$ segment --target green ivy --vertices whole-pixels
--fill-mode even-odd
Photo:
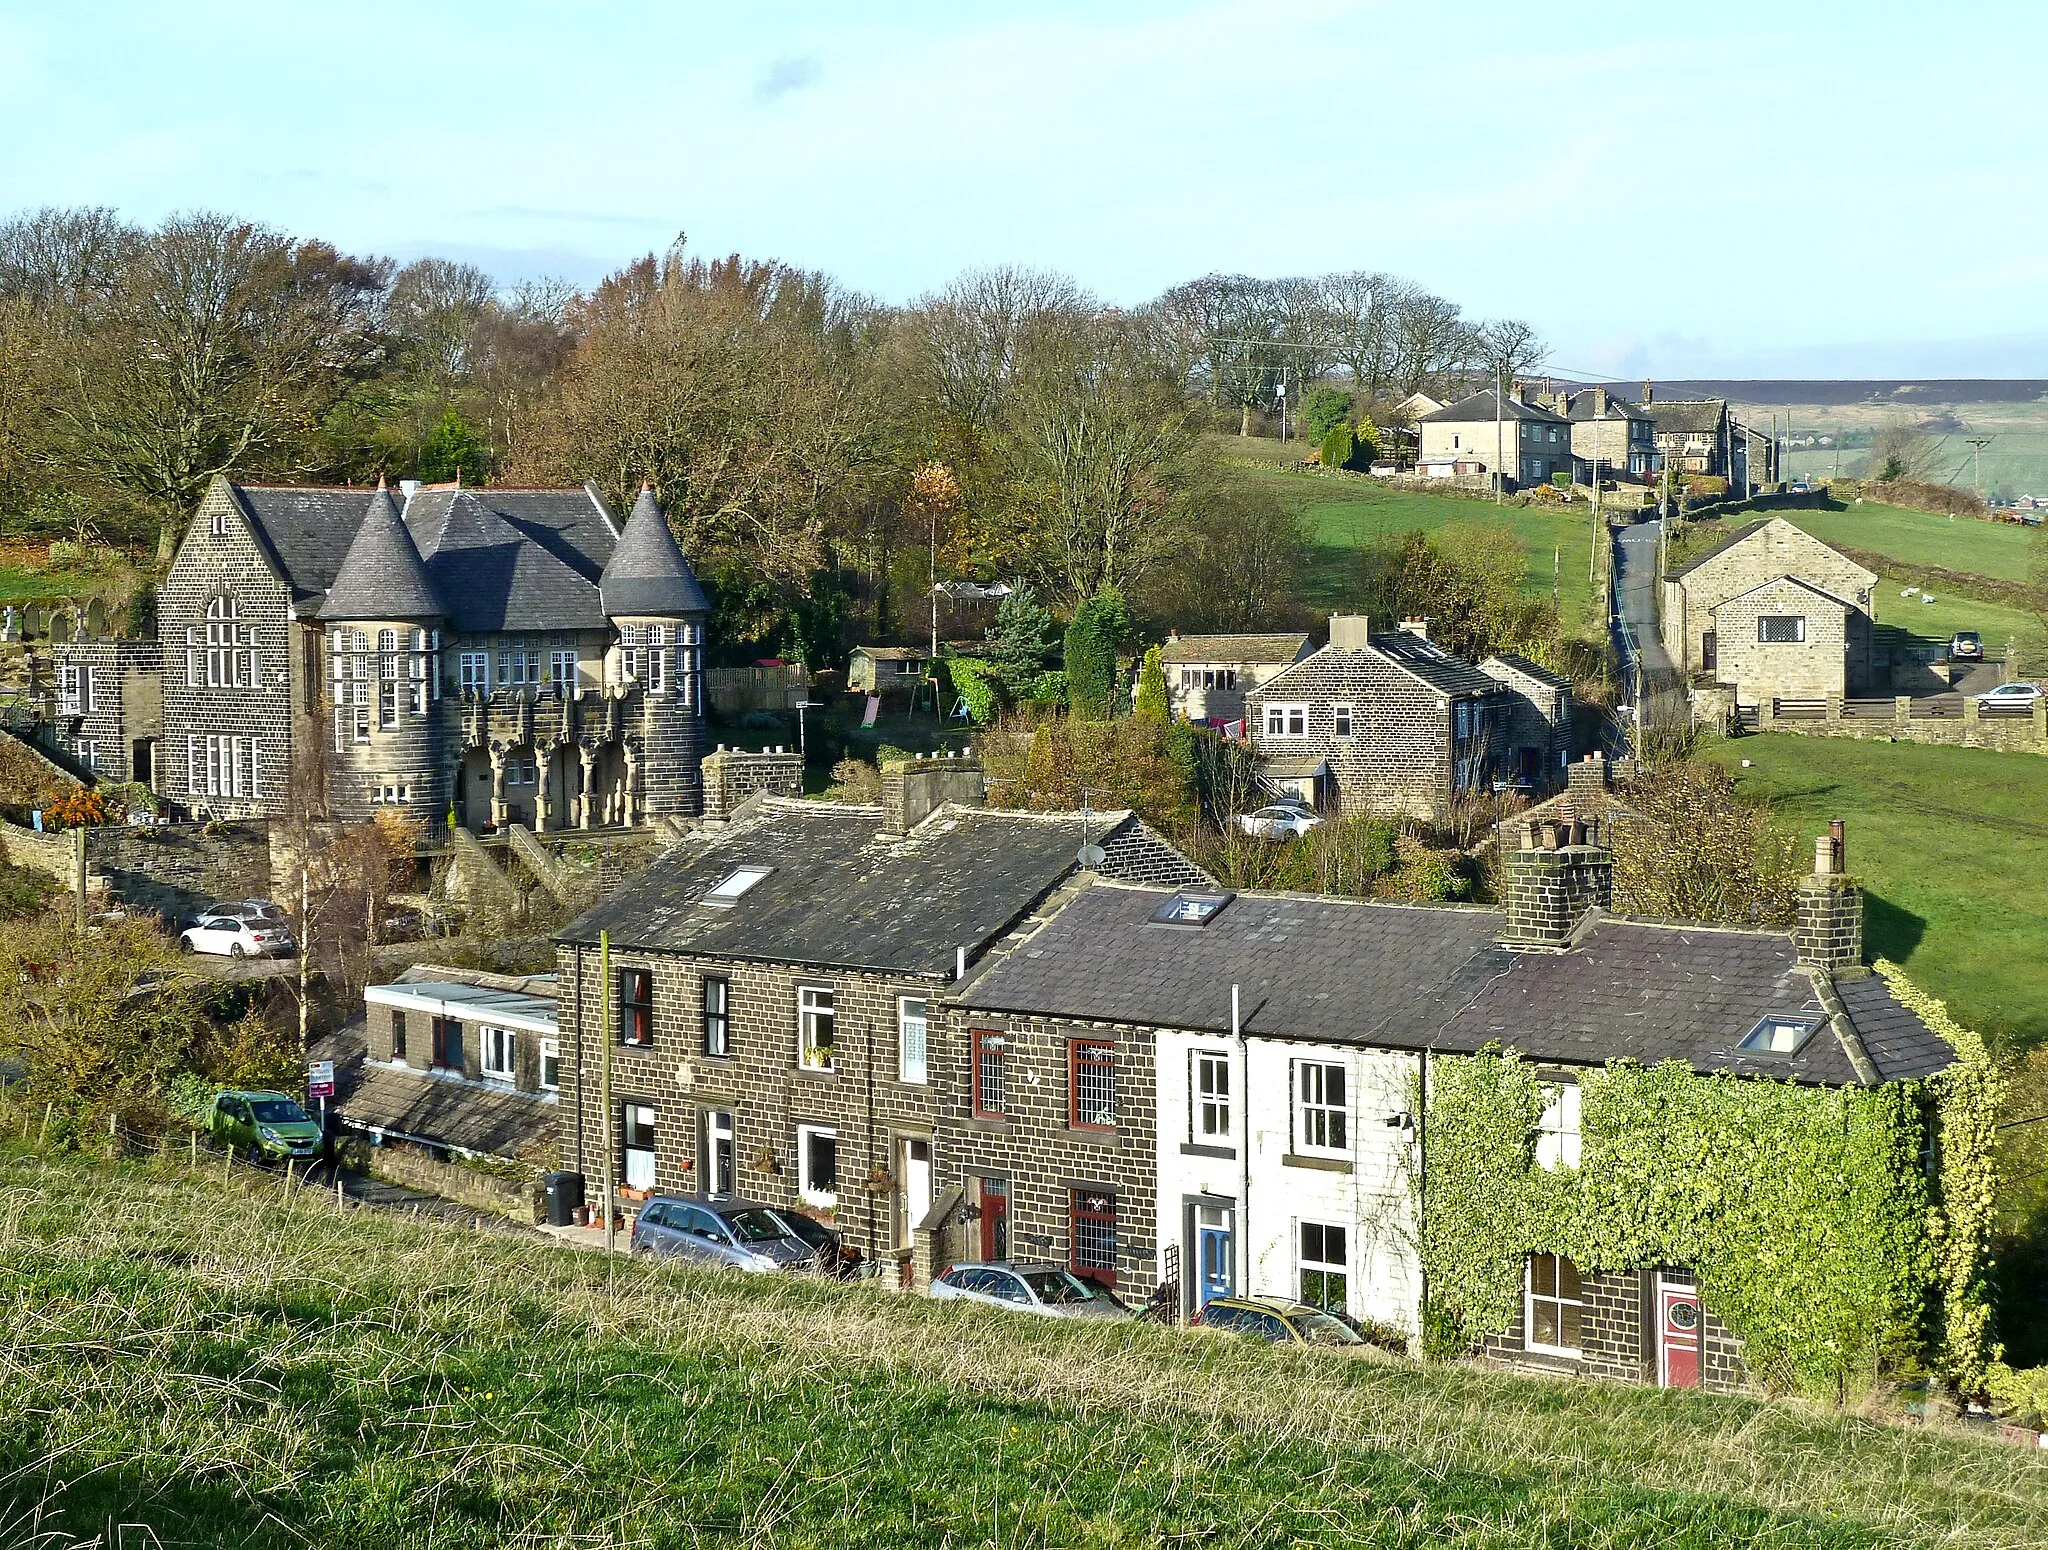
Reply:
[[[1625,1060],[1580,1075],[1582,1147],[1577,1169],[1541,1169],[1533,1157],[1545,1086],[1534,1065],[1495,1046],[1475,1056],[1432,1060],[1426,1109],[1427,1171],[1421,1249],[1430,1292],[1426,1323],[1434,1349],[1461,1348],[1509,1331],[1520,1314],[1523,1263],[1531,1252],[1561,1253],[1586,1269],[1682,1265],[1696,1273],[1704,1299],[1744,1344],[1747,1366],[1764,1385],[1838,1398],[1885,1375],[1935,1365],[1967,1392],[1981,1388],[1990,1355],[1985,1256],[1993,1189],[1990,1143],[1998,1080],[1981,1044],[1887,965],[1879,965],[1896,994],[1956,1048],[1957,1062],[1932,1080],[1830,1090],[1725,1074],[1703,1076],[1676,1060],[1649,1067]],[[1935,1178],[1927,1166],[1930,1123],[1937,1139]]]
[[[1000,682],[988,663],[980,659],[964,657],[949,657],[942,660],[954,692],[964,705],[971,720],[978,725],[988,725],[995,721],[1001,710]]]

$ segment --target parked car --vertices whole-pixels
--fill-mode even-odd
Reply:
[[[1272,804],[1250,813],[1237,815],[1234,821],[1241,831],[1254,837],[1273,840],[1290,839],[1305,835],[1321,825],[1323,820],[1312,812],[1295,805]]]
[[[1114,1318],[1131,1316],[1131,1309],[1106,1289],[1079,1278],[1063,1266],[1044,1262],[973,1263],[955,1264],[932,1283],[931,1296],[941,1300],[964,1300],[1045,1316],[1063,1318]]]
[[[1230,1332],[1276,1344],[1358,1346],[1368,1343],[1346,1323],[1319,1309],[1280,1297],[1220,1297],[1209,1300],[1195,1316],[1194,1323],[1200,1327]]]
[[[1979,632],[1964,631],[1956,633],[1949,643],[1948,656],[1951,661],[1981,661],[1984,657],[1984,650]]]
[[[231,1090],[217,1094],[209,1118],[209,1130],[217,1140],[255,1160],[311,1157],[319,1151],[322,1138],[320,1126],[297,1102],[282,1093],[266,1090]]]
[[[649,1199],[638,1212],[630,1238],[631,1253],[649,1259],[674,1259],[759,1273],[816,1268],[817,1251],[799,1236],[788,1220],[771,1208],[755,1202],[724,1199],[715,1201],[663,1194]]]
[[[1808,481],[1800,480],[1791,482],[1788,493],[1799,495],[1811,493],[1812,486]]]
[[[1974,696],[1981,707],[1992,709],[2023,708],[2029,709],[2044,696],[2040,684],[2028,682],[2010,682]]]
[[[183,951],[235,957],[291,956],[298,950],[289,923],[285,919],[208,912],[201,915],[180,934],[179,945]]]

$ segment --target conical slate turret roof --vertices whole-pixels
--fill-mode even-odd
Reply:
[[[322,619],[413,620],[444,618],[448,613],[413,541],[382,479],[319,611]]]
[[[602,606],[608,618],[704,616],[709,613],[709,602],[679,547],[650,488],[643,486],[614,551],[604,568],[600,582]]]

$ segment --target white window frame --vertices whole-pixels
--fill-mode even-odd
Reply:
[[[480,1073],[486,1078],[510,1081],[516,1076],[516,1031],[486,1024],[481,1029]]]
[[[536,1080],[541,1091],[555,1092],[560,1090],[560,1042],[558,1038],[543,1038],[539,1041]]]
[[[1294,1114],[1294,1147],[1299,1154],[1329,1157],[1349,1157],[1351,1136],[1349,1067],[1345,1061],[1305,1060],[1292,1061],[1291,1084]],[[1330,1073],[1334,1071],[1342,1091],[1333,1103],[1329,1098]]]
[[[210,529],[212,536],[227,536],[229,532],[229,519],[226,510],[216,510],[211,514]]]
[[[801,1069],[817,1072],[834,1071],[833,1052],[836,1041],[836,1006],[834,987],[827,985],[799,985],[797,993],[797,1040],[798,1064]],[[820,1023],[829,1025],[832,1037],[821,1045],[817,1037]]]
[[[654,1189],[657,1185],[659,1170],[659,1109],[655,1104],[625,1100],[620,1104],[620,1154],[622,1179],[630,1187]],[[646,1115],[645,1122],[651,1143],[644,1147],[630,1146],[627,1141],[628,1119],[637,1113]],[[630,1163],[636,1152],[647,1159],[646,1182],[643,1186],[634,1183]]]
[[[1547,1294],[1540,1296],[1535,1292],[1533,1272],[1537,1255],[1532,1254],[1524,1261],[1523,1320],[1524,1348],[1530,1352],[1576,1358],[1583,1356],[1583,1347],[1539,1342],[1535,1335],[1535,1309],[1538,1302],[1553,1304],[1558,1309],[1558,1327],[1561,1335],[1564,1327],[1563,1309],[1568,1306],[1579,1309],[1582,1341],[1585,1306],[1583,1295],[1583,1277],[1573,1264],[1575,1275],[1579,1275],[1582,1296],[1575,1298]],[[1571,1263],[1566,1255],[1543,1255],[1560,1263]]]
[[[70,716],[82,714],[80,689],[81,667],[73,662],[60,662],[58,666],[58,715]]]
[[[1303,1293],[1302,1278],[1307,1273],[1335,1274],[1343,1278],[1345,1295],[1334,1311],[1345,1314],[1349,1308],[1349,1293],[1353,1278],[1348,1258],[1352,1235],[1346,1224],[1303,1220],[1295,1223],[1294,1238],[1297,1262],[1296,1267],[1295,1289],[1298,1295]],[[1333,1232],[1341,1236],[1345,1256],[1344,1260],[1311,1259],[1306,1252],[1306,1231],[1310,1228],[1316,1228],[1323,1237],[1325,1254],[1328,1246],[1328,1235]],[[1300,1301],[1308,1302],[1306,1295],[1300,1295]]]
[[[838,1134],[835,1126],[800,1123],[797,1127],[797,1165],[799,1196],[804,1203],[818,1209],[835,1210],[837,1203],[837,1156]],[[831,1188],[820,1188],[813,1179],[811,1169],[811,1141],[823,1137],[833,1142],[835,1154],[834,1182]]]
[[[1340,738],[1351,738],[1354,734],[1354,707],[1347,703],[1332,706],[1333,735]]]
[[[490,688],[490,655],[488,651],[465,651],[458,654],[459,685],[465,691],[475,690],[488,695]]]
[[[1307,735],[1307,706],[1303,703],[1269,703],[1264,708],[1265,735],[1269,737],[1298,737]]]
[[[666,626],[657,624],[649,627],[649,645],[647,655],[647,689],[650,694],[663,694],[667,693],[668,632]]]
[[[903,995],[898,997],[898,1030],[899,1080],[907,1084],[924,1085],[928,1080],[929,1038],[929,1001],[927,997]]]
[[[548,660],[548,687],[564,697],[571,697],[575,693],[579,668],[578,652],[574,647],[551,650]]]
[[[1233,1136],[1231,1057],[1229,1052],[1199,1049],[1190,1052],[1189,1104],[1190,1108],[1190,1139],[1198,1142],[1229,1143]]]
[[[1807,637],[1807,617],[1802,615],[1767,615],[1761,614],[1757,616],[1758,638],[1759,645],[1780,645],[1805,644]],[[1769,638],[1767,627],[1772,624],[1790,621],[1794,627],[1792,638],[1788,640],[1776,640]]]
[[[1562,1168],[1575,1169],[1579,1166],[1582,1152],[1582,1132],[1579,1084],[1574,1080],[1561,1078],[1543,1082],[1544,1107],[1538,1121],[1535,1155],[1536,1166],[1551,1170]]]

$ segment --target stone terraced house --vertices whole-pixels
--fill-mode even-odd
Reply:
[[[58,647],[60,682],[74,685],[73,714],[58,725],[66,751],[108,773],[145,780],[179,812],[227,819],[276,816],[305,801],[320,816],[359,821],[381,810],[478,828],[515,822],[546,830],[637,824],[701,811],[703,649],[708,603],[652,494],[645,489],[623,525],[594,488],[539,490],[420,486],[400,506],[388,490],[239,485],[218,478],[203,499],[159,594],[155,643],[90,642]]]
[[[1053,1046],[1035,1062],[1029,1100],[1056,1118],[1034,1163],[1041,1194],[1088,1188],[1112,1137],[1133,1147],[1114,1215],[1119,1287],[1140,1293],[1171,1283],[1186,1313],[1223,1294],[1294,1299],[1420,1336],[1424,1286],[1417,1247],[1428,1157],[1416,1108],[1441,1060],[1503,1047],[1538,1065],[1546,1099],[1529,1166],[1573,1170],[1581,1161],[1580,1076],[1615,1061],[1680,1062],[1700,1074],[1770,1078],[1810,1090],[1916,1081],[1949,1065],[1952,1050],[1861,966],[1861,900],[1823,839],[1790,933],[1639,921],[1608,916],[1612,861],[1598,831],[1566,816],[1504,831],[1501,908],[1404,905],[1289,894],[1219,893],[1079,880],[949,994],[972,1038]],[[1683,1264],[1577,1265],[1556,1253],[1527,1254],[1521,1315],[1482,1347],[1494,1360],[1554,1372],[1730,1390],[1750,1386],[1738,1345]],[[1047,1242],[1009,1236],[1011,1253],[1092,1266],[1108,1257],[1079,1215],[1066,1232],[1043,1220]],[[1114,1097],[1074,1100],[1075,1077],[1101,1058],[1113,1063]],[[931,1251],[934,1265],[989,1252],[972,1222]],[[1030,1187],[1021,1164],[1008,1164],[1011,1196]],[[1152,1175],[1138,1178],[1137,1152],[1153,1144]],[[1147,1252],[1157,1260],[1141,1274],[1129,1262]]]
[[[1170,634],[1161,651],[1171,714],[1198,723],[1224,725],[1244,718],[1246,695],[1309,653],[1309,637],[1301,632],[1181,636],[1177,631]]]
[[[1364,616],[1332,616],[1330,644],[1283,669],[1246,695],[1247,728],[1269,782],[1343,813],[1379,813],[1436,817],[1458,796],[1508,782],[1541,792],[1561,781],[1570,750],[1572,708],[1569,684],[1522,658],[1494,657],[1475,667],[1428,641],[1426,621],[1406,621],[1398,631],[1374,631]]]
[[[1100,875],[1210,887],[1206,877],[1131,814],[1003,812],[982,807],[984,779],[978,760],[938,757],[887,766],[880,806],[804,802],[759,793],[732,807],[730,820],[684,841],[558,935],[564,1163],[598,1189],[608,1137],[615,1176],[628,1191],[738,1195],[829,1220],[861,1254],[909,1266],[914,1235],[938,1202],[968,1203],[1004,1258],[1014,1233],[1067,1232],[1065,1197],[1048,1194],[1041,1169],[988,1163],[1003,1147],[1024,1145],[1025,1051],[970,1042],[945,1009],[947,989],[1083,867],[1082,846]],[[1131,1200],[1130,1147],[1096,1145],[1077,1183],[1115,1199]]]

